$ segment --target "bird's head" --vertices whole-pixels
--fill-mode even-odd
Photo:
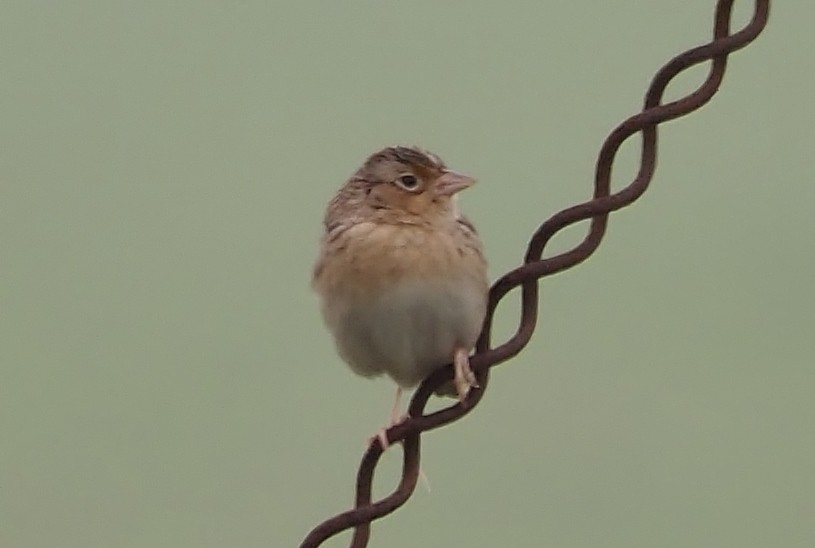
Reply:
[[[399,213],[427,217],[457,215],[454,198],[458,192],[475,184],[475,179],[447,168],[443,161],[433,154],[415,147],[394,146],[383,149],[371,155],[350,180],[365,193],[364,203],[375,210],[387,209]]]

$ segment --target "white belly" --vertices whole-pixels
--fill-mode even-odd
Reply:
[[[416,385],[436,368],[450,362],[457,348],[472,349],[480,332],[486,308],[485,288],[470,278],[450,281],[403,281],[384,292],[361,300],[348,298],[330,299],[323,303],[323,314],[334,335],[339,353],[356,373],[367,377],[386,373],[402,386],[409,387]]]

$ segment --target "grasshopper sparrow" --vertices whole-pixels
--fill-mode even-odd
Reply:
[[[448,169],[439,157],[417,148],[397,146],[374,152],[343,186],[327,206],[320,253],[314,268],[312,284],[321,299],[321,311],[326,324],[333,335],[339,354],[355,373],[369,378],[385,373],[397,383],[396,399],[389,423],[376,436],[387,448],[386,428],[405,419],[399,415],[399,400],[403,389],[413,387],[438,368],[453,361],[455,374],[452,386],[443,387],[439,393],[457,396],[462,401],[477,382],[467,360],[480,332],[486,309],[488,286],[483,248],[472,224],[457,211],[456,194],[476,182],[473,178]]]

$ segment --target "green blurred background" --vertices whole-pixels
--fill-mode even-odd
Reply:
[[[368,153],[393,143],[419,143],[482,181],[461,200],[483,235],[494,277],[519,263],[528,235],[548,214],[589,197],[595,156],[607,131],[638,108],[651,74],[674,53],[709,40],[714,2],[694,0],[587,2],[236,2],[1,2],[0,7],[0,307],[0,544],[4,547],[295,547],[314,524],[348,507],[364,440],[386,417],[393,387],[387,381],[362,381],[340,364],[308,287],[325,202]],[[769,27],[754,45],[732,57],[723,87],[710,106],[662,129],[659,168],[651,190],[634,206],[613,216],[605,243],[588,263],[543,283],[542,323],[527,351],[495,372],[488,397],[466,420],[425,437],[423,467],[433,491],[420,488],[404,509],[374,526],[372,546],[750,547],[815,545],[815,335],[815,190],[810,169],[814,148],[812,1],[776,2]],[[638,141],[626,144],[614,172],[616,189],[631,180]],[[517,323],[517,295],[499,310],[496,340],[501,342]],[[386,494],[399,470],[399,449],[385,457],[376,492]],[[697,85],[706,71],[698,68],[670,87],[670,99]],[[563,249],[583,234],[584,225],[558,237],[552,250]],[[753,2],[738,0],[736,27],[750,16]],[[347,535],[326,546],[346,546]]]

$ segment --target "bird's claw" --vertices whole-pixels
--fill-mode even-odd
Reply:
[[[383,451],[387,450],[389,448],[390,444],[387,437],[387,433],[389,429],[405,422],[410,418],[409,414],[404,414],[400,416],[391,417],[391,420],[384,426],[380,429],[372,436],[368,439],[368,447],[378,440]]]
[[[468,354],[466,350],[462,349],[457,349],[454,355],[453,366],[454,364],[454,377],[453,382],[460,402],[464,402],[471,389],[479,387],[475,375],[470,366]]]

